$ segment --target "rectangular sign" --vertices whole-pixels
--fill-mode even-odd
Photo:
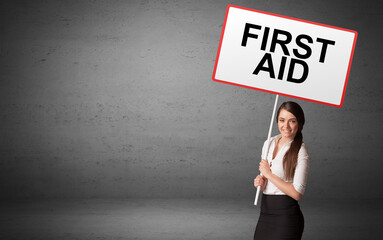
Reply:
[[[338,107],[342,106],[355,45],[358,32],[350,30],[264,12],[231,5],[228,5],[213,75],[213,80],[239,86],[329,105]]]

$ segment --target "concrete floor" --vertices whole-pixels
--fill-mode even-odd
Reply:
[[[110,240],[121,239],[175,240],[202,239],[236,239],[252,239],[254,228],[259,215],[259,208],[252,205],[252,200],[192,199],[132,199],[102,200],[39,201],[2,203],[0,209],[0,239],[61,239],[66,240],[77,239],[81,240],[90,239],[106,239]],[[305,228],[303,239],[317,240],[342,239],[383,239],[380,220],[383,212],[381,201],[336,202],[330,201],[314,201],[306,200],[301,202],[301,207],[305,217]]]

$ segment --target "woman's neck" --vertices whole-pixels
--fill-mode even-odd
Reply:
[[[279,140],[279,142],[282,146],[283,145],[290,142],[294,140],[294,137],[289,138],[281,136]]]

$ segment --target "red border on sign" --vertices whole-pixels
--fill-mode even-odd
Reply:
[[[221,34],[220,42],[217,53],[214,70],[212,78],[214,81],[247,88],[280,95],[293,98],[309,101],[336,107],[342,107],[343,105],[344,99],[352,61],[358,33],[356,31],[342,28],[323,24],[295,18],[261,11],[247,8],[233,5],[228,5],[227,7],[226,14]],[[258,88],[243,85],[225,81],[221,80],[215,78],[218,61],[220,55],[222,42],[224,35],[228,14],[231,7],[245,10],[274,16],[302,22],[334,29],[350,32],[355,34],[353,45],[348,66],[348,68],[344,86],[342,95],[340,105],[333,104],[310,99],[291,95],[286,94]]]

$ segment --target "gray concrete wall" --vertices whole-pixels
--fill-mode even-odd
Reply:
[[[381,23],[383,8],[381,1],[154,1],[56,1],[0,1],[0,119],[1,123],[0,146],[0,190],[2,199],[40,198],[175,197],[236,197],[254,199],[252,180],[258,173],[257,169],[262,144],[267,135],[274,97],[270,94],[223,84],[212,81],[212,74],[227,4],[231,3],[241,6],[355,30],[359,33],[343,108],[338,108],[297,100],[305,110],[307,122],[303,133],[312,161],[306,198],[383,198],[381,187],[383,162],[380,156],[383,114],[381,102],[382,78]],[[280,102],[291,99],[282,97]]]

